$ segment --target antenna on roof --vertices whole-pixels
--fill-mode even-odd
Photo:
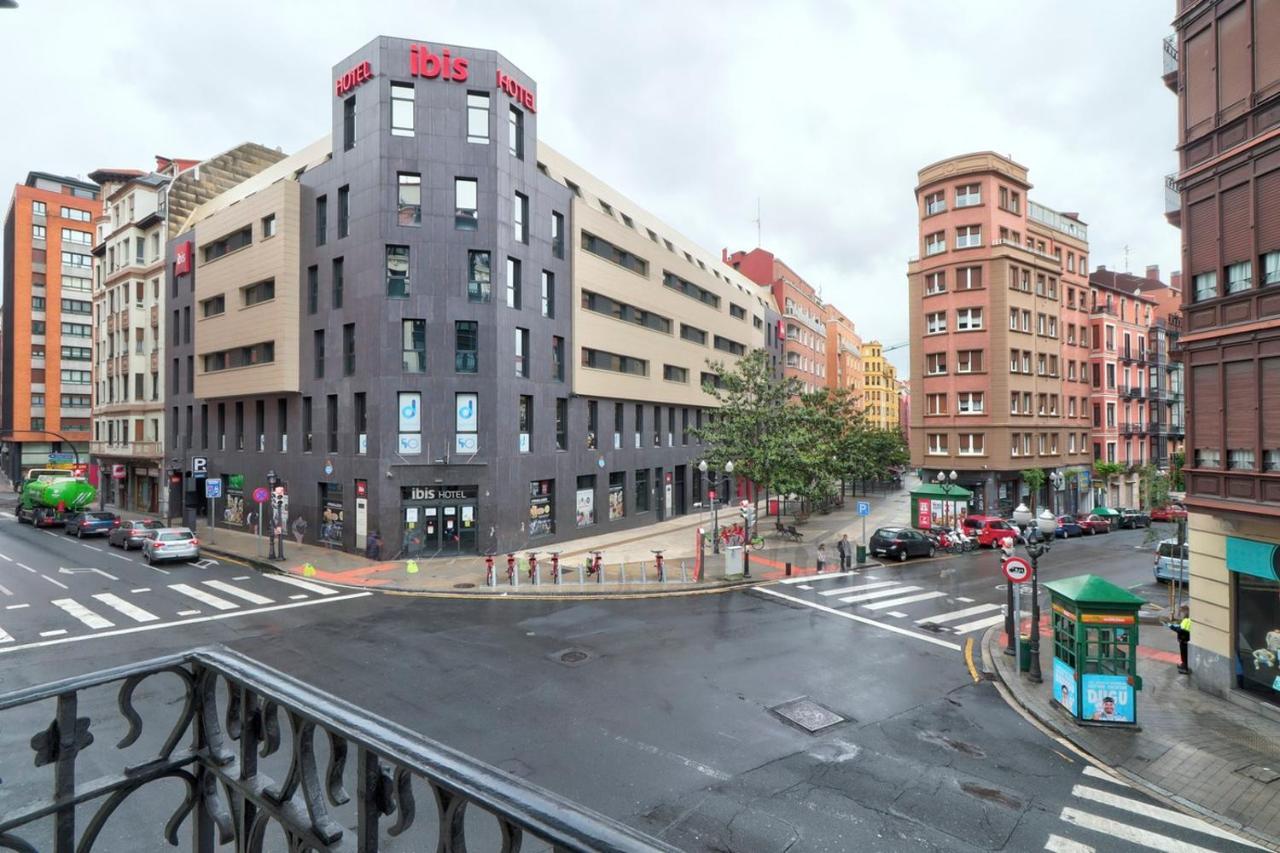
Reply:
[[[762,230],[761,209],[760,198],[757,196],[757,217],[753,220],[757,227],[757,247],[762,247]]]
[[[1124,247],[1124,269],[1127,274],[1130,270],[1129,265],[1129,246],[1126,244]]]

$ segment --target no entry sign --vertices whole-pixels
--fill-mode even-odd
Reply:
[[[1031,566],[1025,559],[1015,556],[1009,556],[1002,563],[1002,570],[1006,577],[1013,583],[1022,583],[1029,579],[1031,574]]]

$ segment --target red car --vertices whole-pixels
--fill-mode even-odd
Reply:
[[[1014,538],[1018,537],[1018,531],[1006,520],[993,516],[967,516],[962,523],[965,534],[977,540],[979,547],[987,547],[994,548],[999,547],[1001,541],[1007,538]]]
[[[1171,505],[1163,507],[1155,508],[1151,510],[1150,517],[1152,521],[1168,522],[1172,522],[1186,519],[1188,515],[1187,510],[1183,507],[1176,505]]]
[[[1082,514],[1076,518],[1079,524],[1084,531],[1085,535],[1094,535],[1100,533],[1109,533],[1111,528],[1110,523],[1105,519],[1099,516],[1090,514],[1086,516]]]

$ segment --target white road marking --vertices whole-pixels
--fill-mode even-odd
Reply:
[[[300,600],[308,598],[309,596],[305,594],[298,594],[290,595],[289,598],[291,600]]]
[[[317,584],[295,578],[290,576],[275,574],[264,574],[263,577],[275,581],[290,584],[303,589],[325,596],[337,595],[340,591]]]
[[[812,585],[804,584],[797,585],[797,589],[804,590],[808,591],[813,589]]]
[[[778,582],[782,584],[793,584],[846,577],[857,574],[854,570],[844,572],[825,573],[821,575],[807,575],[796,577],[780,579]]]
[[[827,596],[842,595],[898,585],[898,581],[883,581],[879,582],[850,586],[833,590],[821,591],[820,595]]]
[[[1174,838],[1145,830],[1116,821],[1068,807],[1061,810],[1060,819],[1076,826],[1104,834],[1113,839],[1159,850],[1163,853],[1213,853],[1210,849],[1178,840]]]
[[[900,605],[904,605],[945,596],[946,592],[934,591],[918,593],[900,598],[881,601],[863,605],[869,609],[876,610],[884,609]]]
[[[280,604],[260,608],[221,613],[176,621],[134,626],[96,633],[66,637],[62,639],[39,641],[0,649],[0,654],[7,654],[28,649],[78,642],[90,639],[99,640],[103,638],[182,626],[315,605],[325,603],[332,603],[372,596],[371,592],[359,591],[329,599],[311,599],[294,603]],[[68,633],[64,630],[60,629],[55,631],[42,633],[41,636],[53,636]]]
[[[111,593],[93,594],[94,598],[138,622],[149,622],[159,620],[157,616]]]
[[[62,583],[54,579],[42,574],[41,577],[47,581],[65,590],[69,589],[69,587]]]
[[[2,559],[8,562],[13,562],[13,559],[2,553],[0,553],[0,559]]]
[[[961,619],[994,610],[998,610],[1002,607],[997,604],[983,604],[963,609],[935,615],[916,620],[916,624],[924,624],[929,623],[938,624]]]
[[[145,588],[136,588],[131,590],[131,593],[135,594],[148,592],[152,589],[144,587]]]
[[[96,630],[114,627],[114,623],[89,610],[74,599],[58,599],[50,602],[90,628]]]
[[[1128,788],[1133,786],[1119,778],[1111,775],[1091,765],[1086,765],[1082,771],[1083,775]]]
[[[1091,801],[1201,833],[1236,842],[1258,849],[1264,849],[1248,842],[1203,820],[1169,809],[1147,804],[1137,800],[1112,794],[1102,790],[1082,785],[1075,785],[1072,789],[1072,796]]]
[[[0,643],[4,643],[13,642],[14,638],[6,632],[0,627]]]
[[[22,568],[32,573],[36,573],[36,570],[20,562],[16,564],[21,568]]]
[[[64,635],[67,633],[66,629],[55,629],[39,633],[40,637],[52,637]],[[13,647],[17,649],[22,647]]]
[[[653,745],[629,739],[621,735],[614,735],[614,740],[620,743],[632,746],[643,752],[653,755],[671,759],[689,768],[720,781],[727,781],[733,777],[728,774],[679,754],[665,750]]]
[[[230,584],[217,580],[209,580],[202,582],[206,585],[226,594],[240,598],[253,604],[272,604],[274,600],[259,594],[243,590]]]
[[[103,549],[86,543],[80,543],[81,547],[82,547],[99,552],[103,552]]]
[[[236,576],[231,579],[238,581],[242,581],[249,580],[251,576]]]
[[[886,615],[891,617],[898,618],[906,618],[907,614],[902,612],[894,611],[889,611]]]
[[[957,596],[955,600],[966,603],[973,603],[974,599],[966,597],[961,597]]]
[[[110,556],[124,561],[133,563],[134,561],[130,558],[126,556],[119,554],[111,553]]]
[[[218,610],[229,610],[238,607],[238,605],[200,589],[186,584],[175,584],[169,586],[170,589],[195,599]]]
[[[153,570],[164,575],[169,575],[171,570],[164,569],[154,565],[147,563],[146,564],[144,560],[144,565]]]
[[[9,605],[4,608],[7,610],[13,610],[27,608],[31,605],[28,603],[19,604]]]
[[[1052,853],[1095,853],[1095,848],[1054,834],[1050,834],[1043,849]]]
[[[183,617],[198,615],[202,611],[198,610],[181,610],[183,611],[178,611],[176,615]]]
[[[898,634],[909,637],[956,651],[961,651],[961,645],[934,637],[926,636],[904,628],[870,619],[851,612],[839,610],[814,602],[788,595],[766,587],[758,587],[756,591],[789,601],[807,607],[842,618],[883,629]]]
[[[40,532],[46,535],[57,537],[57,534],[54,533],[50,531],[45,530],[41,530]]]
[[[872,592],[856,595],[844,597],[839,599],[842,603],[856,603],[900,595],[902,594],[921,591],[922,588],[917,586],[905,586],[879,590]]]
[[[0,512],[0,517],[12,519],[16,519],[16,515],[6,512]]]
[[[962,634],[986,628],[1002,623],[1005,618],[1003,614],[998,614],[993,616],[988,617],[959,625],[953,626],[951,630],[957,634]]]
[[[7,596],[13,596],[13,593],[6,587],[0,584],[0,592]]]
[[[59,573],[71,575],[78,574],[99,574],[113,581],[118,581],[120,578],[95,567],[59,567]]]

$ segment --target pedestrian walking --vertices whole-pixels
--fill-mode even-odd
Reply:
[[[816,567],[816,572],[820,574],[824,569],[826,561],[826,555],[825,544],[819,544],[817,548]]]
[[[837,545],[837,549],[839,560],[840,570],[845,571],[849,569],[851,564],[851,543],[849,542],[847,534],[843,534]]]
[[[373,560],[381,560],[381,552],[382,542],[379,531],[373,530],[368,534],[366,542],[366,558]]]
[[[291,527],[292,533],[298,546],[303,544],[303,540],[308,524],[304,516],[300,514],[295,517],[295,519]]]
[[[1176,671],[1182,674],[1190,674],[1188,663],[1188,646],[1191,628],[1191,622],[1188,606],[1184,605],[1179,610],[1179,621],[1169,623],[1168,627],[1175,632],[1179,644],[1180,663]]]

